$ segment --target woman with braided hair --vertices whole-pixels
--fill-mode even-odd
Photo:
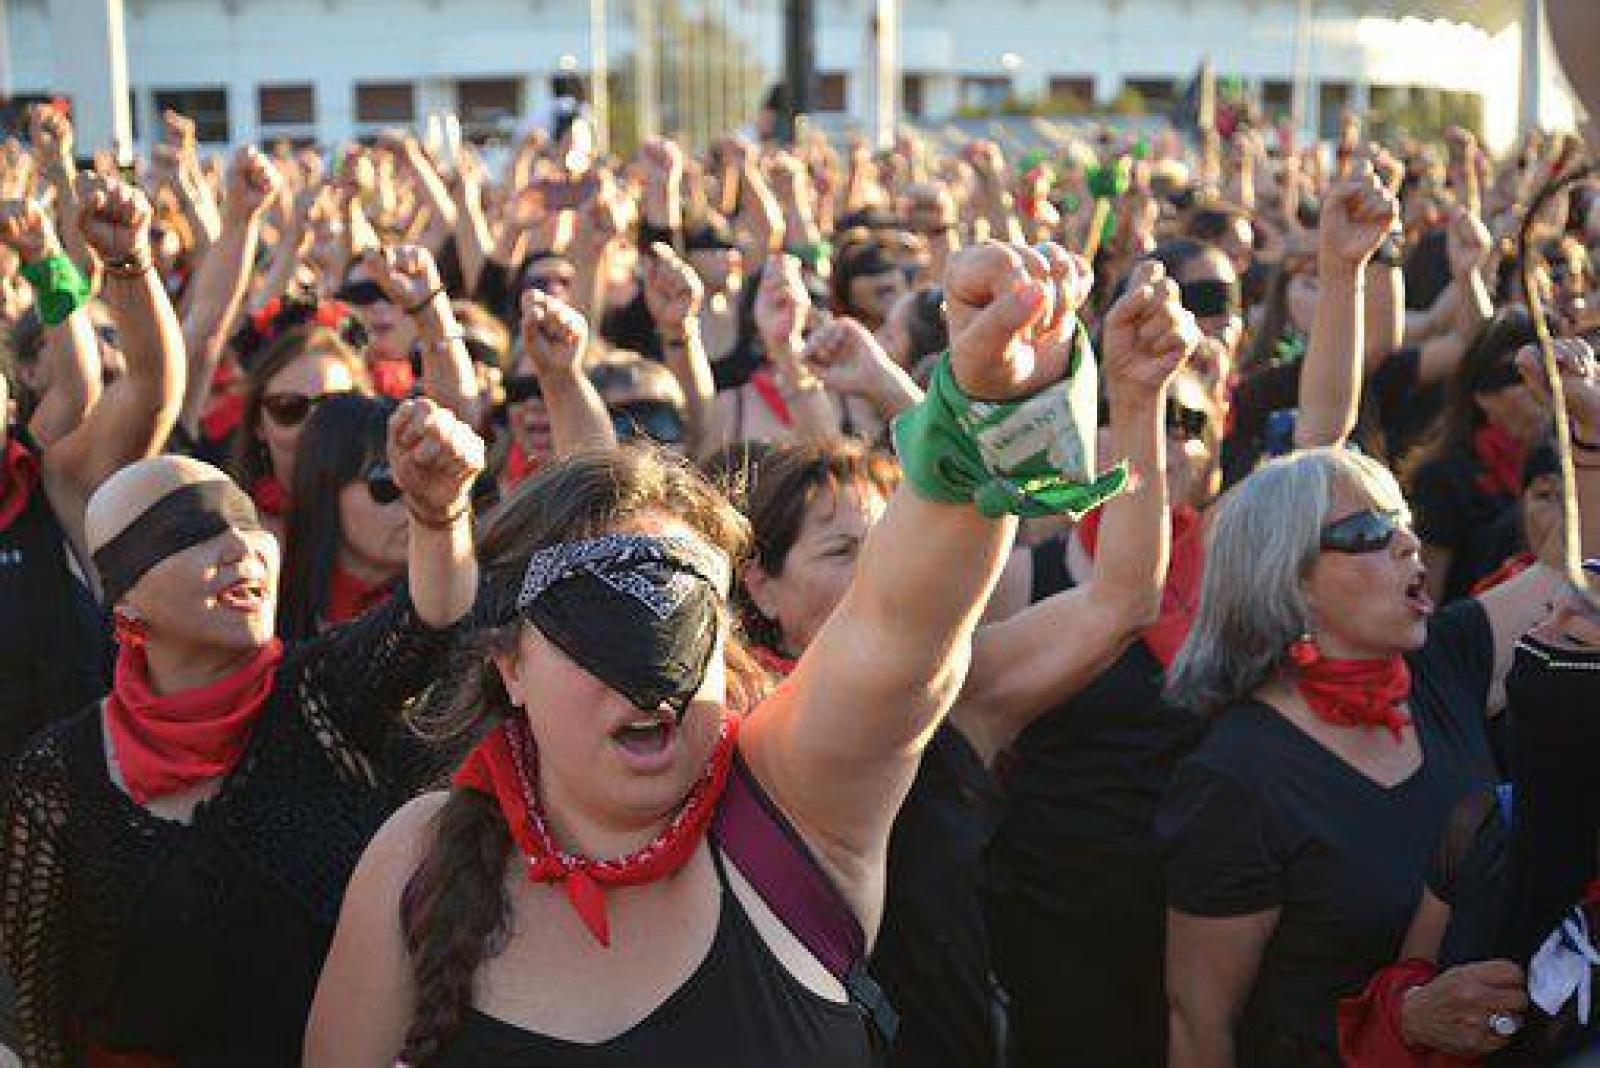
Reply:
[[[974,628],[1015,532],[1014,514],[1087,510],[1124,485],[1125,469],[1095,478],[1092,360],[1080,359],[1075,316],[1087,290],[1087,270],[1060,250],[985,244],[960,254],[948,275],[952,349],[924,406],[905,415],[897,430],[908,476],[863,548],[856,580],[782,685],[742,716],[726,616],[731,575],[748,534],[734,511],[701,482],[651,454],[584,455],[553,466],[518,489],[495,520],[483,548],[495,616],[482,699],[457,702],[468,718],[493,724],[445,793],[424,796],[397,814],[372,843],[352,885],[306,1037],[307,1065],[593,1064],[866,1065],[891,1016],[860,967],[880,919],[889,829],[928,739],[961,687]],[[1151,345],[1179,345],[1156,329]],[[1052,426],[1029,439],[1018,428]]]

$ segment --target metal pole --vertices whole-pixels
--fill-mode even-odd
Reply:
[[[893,148],[899,113],[900,58],[899,53],[899,14],[897,0],[877,0],[874,19],[875,33],[874,70],[875,74],[874,111],[874,135],[876,147],[883,150]]]
[[[656,27],[655,0],[635,0],[634,9],[635,37],[636,89],[637,95],[636,108],[640,139],[658,135],[660,131],[659,99],[660,83],[657,60],[658,38]]]
[[[595,137],[597,153],[602,155],[607,152],[609,145],[609,76],[606,25],[607,17],[606,0],[590,0],[590,43],[591,99],[595,120]]]
[[[784,72],[788,95],[788,106],[779,117],[780,139],[791,143],[795,138],[800,118],[812,110],[812,91],[815,75],[815,10],[813,0],[785,0],[785,57]]]
[[[1299,0],[1295,28],[1292,104],[1291,110],[1293,127],[1299,134],[1315,136],[1316,132],[1308,129],[1309,118],[1312,112],[1310,97],[1311,89],[1309,73],[1313,14],[1313,0]]]
[[[1519,134],[1524,136],[1541,125],[1544,74],[1543,33],[1544,10],[1541,0],[1524,0],[1521,24],[1522,33],[1520,63]]]

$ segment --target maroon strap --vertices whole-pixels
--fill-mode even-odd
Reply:
[[[797,834],[754,779],[743,759],[737,755],[712,824],[712,832],[719,846],[781,922],[831,974],[843,983],[865,956],[865,936],[855,914]]]

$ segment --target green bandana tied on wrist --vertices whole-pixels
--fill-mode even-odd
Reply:
[[[71,259],[63,253],[56,253],[22,265],[20,272],[33,288],[41,319],[46,325],[55,326],[63,322],[74,312],[86,304],[90,294],[90,286]]]
[[[1087,339],[1079,327],[1073,365],[1066,379],[1031,396],[1008,402],[984,402],[967,397],[956,383],[947,353],[940,360],[923,403],[901,415],[893,425],[895,446],[908,482],[922,498],[943,503],[971,503],[988,519],[1010,514],[1028,519],[1065,513],[1077,519],[1125,489],[1130,475],[1125,462],[1097,477],[1093,476],[1098,393],[1094,362]]]

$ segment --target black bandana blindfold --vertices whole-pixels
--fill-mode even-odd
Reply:
[[[531,558],[518,604],[520,612],[568,656],[642,710],[653,712],[667,704],[681,717],[703,681],[719,638],[728,564],[709,547],[683,539],[614,534],[544,549]]]
[[[211,539],[229,530],[262,530],[254,503],[232,481],[217,479],[188,484],[169,492],[93,553],[93,561],[100,575],[106,604],[115,604],[146,572],[170,556]]]

